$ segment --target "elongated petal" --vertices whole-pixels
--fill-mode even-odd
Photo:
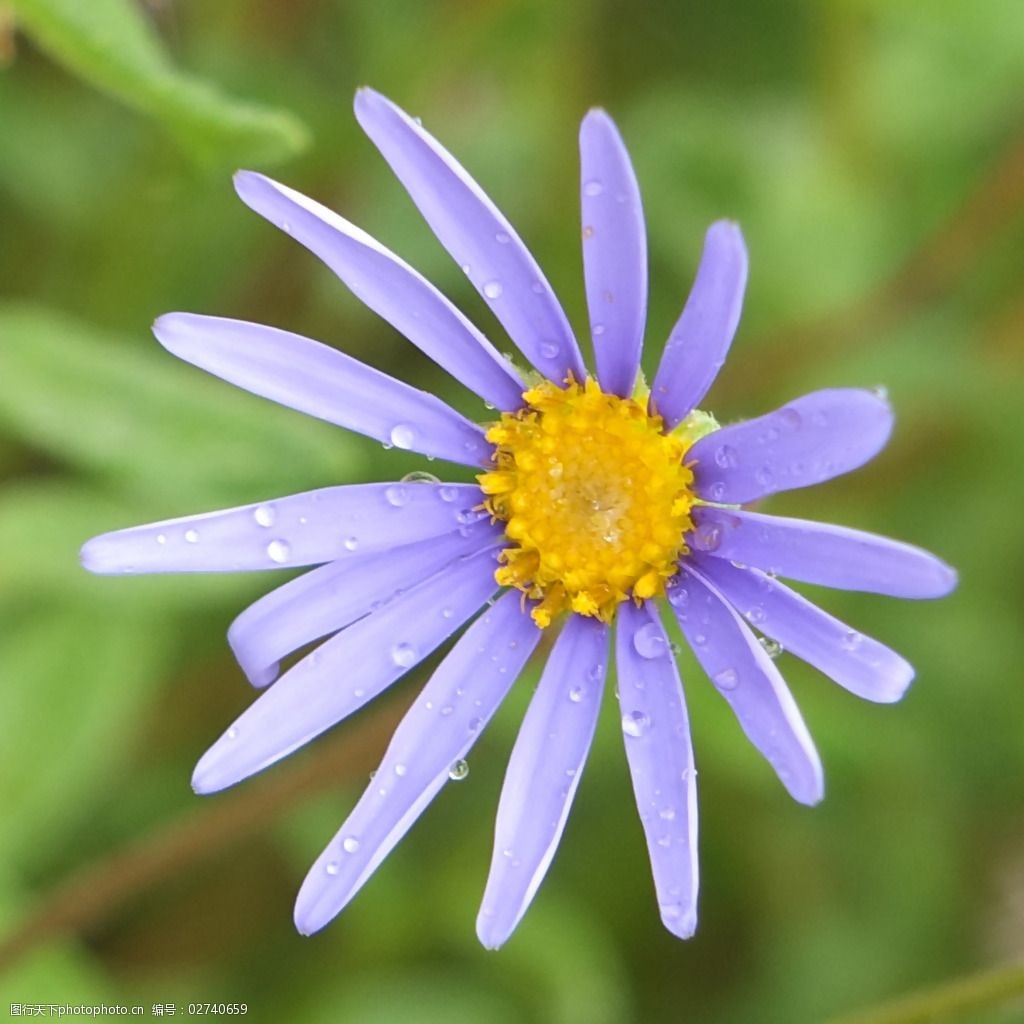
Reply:
[[[719,220],[708,230],[701,260],[695,281],[682,313],[669,337],[652,387],[651,402],[670,429],[684,419],[698,404],[710,388],[725,359],[739,322],[747,276],[747,252],[738,224]]]
[[[432,395],[408,385],[316,341],[281,330],[247,322],[175,312],[157,319],[153,331],[162,345],[178,357],[251,392],[391,445],[474,467],[487,464],[492,450],[481,429]]]
[[[560,383],[570,371],[580,381],[585,374],[581,356],[567,319],[546,278],[512,226],[460,164],[432,136],[385,97],[366,87],[356,92],[355,111],[357,119],[409,193],[432,230],[489,305],[517,347],[545,377]]]
[[[393,484],[369,484],[331,487],[231,509],[158,522],[100,535],[86,542],[80,553],[83,567],[97,574],[184,572],[217,572],[272,569],[318,564],[436,536],[470,525],[483,515],[473,510],[483,500],[479,488],[471,485]]]
[[[311,642],[335,632],[383,605],[412,585],[436,573],[456,559],[497,543],[502,531],[484,520],[455,532],[387,550],[369,553],[360,557],[329,563],[294,579],[262,597],[238,616],[228,630],[228,640],[243,670],[254,686],[265,686],[275,679],[279,660]]]
[[[283,229],[322,260],[360,300],[459,381],[500,410],[512,410],[521,406],[524,387],[516,372],[485,337],[434,286],[376,240],[334,212],[299,193],[254,172],[239,172],[234,180],[237,193],[249,207]]]
[[[688,642],[705,671],[732,708],[747,737],[769,762],[785,787],[796,800],[806,804],[816,804],[823,796],[823,775],[819,757],[799,711],[781,675],[758,641],[723,597],[700,572],[687,562],[669,590],[669,600]]]
[[[691,554],[690,560],[746,620],[767,636],[773,638],[792,654],[817,668],[847,690],[864,699],[884,703],[894,702],[901,698],[914,677],[913,667],[896,652],[833,617],[779,581],[755,569],[737,567],[725,560]]]
[[[932,554],[914,546],[869,533],[835,525],[742,511],[699,507],[694,509],[695,528],[688,541],[692,549],[793,579],[840,589],[865,591],[906,598],[939,598],[949,593],[957,584],[957,572]]]
[[[627,601],[619,606],[616,633],[616,657],[624,742],[636,801],[644,828],[662,921],[667,929],[681,938],[690,938],[696,929],[698,880],[696,777],[686,705],[678,672],[665,632],[652,603],[637,608]]]
[[[885,399],[869,391],[857,389],[829,389],[808,394],[765,416],[723,428],[698,440],[687,452],[686,461],[694,463],[695,490],[707,500],[729,504],[741,504],[780,491],[810,486],[853,470],[874,457],[888,441],[893,421],[891,409]]]
[[[558,638],[525,717],[510,759],[498,808],[493,857],[477,925],[477,935],[485,948],[496,949],[507,940],[525,913],[545,875],[561,838],[594,734],[604,686],[607,652],[607,627],[597,620],[574,615],[569,619]]]
[[[612,119],[602,110],[594,109],[584,117],[580,131],[581,183],[583,254],[587,300],[598,378],[604,390],[626,397],[631,397],[639,367],[646,316],[648,285],[646,232],[639,188],[628,153]]]
[[[494,579],[495,553],[488,551],[460,560],[339,633],[297,663],[245,711],[199,761],[193,776],[193,787],[199,794],[219,791],[267,767],[353,713],[430,654],[486,601],[496,588]]]
[[[539,639],[540,632],[520,607],[520,594],[509,591],[468,629],[435,673],[396,730],[372,782],[343,826],[311,869],[299,893],[295,909],[295,925],[304,935],[317,931],[339,913],[448,780],[451,765],[466,754],[507,693]]]

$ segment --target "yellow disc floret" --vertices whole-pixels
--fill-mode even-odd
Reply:
[[[629,400],[603,392],[592,378],[581,385],[570,378],[564,389],[548,381],[524,393],[526,405],[516,413],[506,413],[487,431],[487,439],[495,445],[494,469],[478,476],[491,516],[503,521],[510,545],[502,551],[495,581],[517,589],[538,602],[531,613],[538,626],[545,627],[565,609],[611,622],[618,604],[631,597],[639,601],[662,594],[681,554],[685,553],[684,534],[691,528],[692,472],[684,463],[685,451],[693,439],[685,430],[666,435],[661,417],[647,413],[645,395]]]

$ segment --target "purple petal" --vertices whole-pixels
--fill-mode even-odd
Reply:
[[[648,286],[646,232],[639,188],[628,153],[612,119],[602,110],[594,109],[584,117],[580,131],[581,181],[584,267],[586,291],[598,376],[603,390],[631,398],[639,366],[646,316]]]
[[[254,702],[201,758],[193,775],[193,787],[199,794],[219,791],[267,767],[350,715],[425,658],[477,610],[497,588],[494,580],[495,552],[488,551],[459,560],[341,632],[300,661]]]
[[[769,573],[839,589],[866,591],[906,598],[939,598],[956,587],[957,573],[942,561],[920,548],[873,534],[829,524],[742,511],[696,507],[693,516],[695,528],[686,541],[693,550],[759,568]]]
[[[496,949],[507,940],[525,913],[545,875],[562,834],[594,734],[603,691],[607,652],[607,627],[596,619],[574,615],[568,620],[555,645],[521,727],[507,770],[497,814],[494,848],[490,872],[477,923],[477,935],[485,948]]]
[[[343,826],[312,867],[300,891],[295,908],[295,924],[302,934],[316,932],[338,914],[418,817],[448,779],[451,766],[468,752],[512,685],[538,641],[541,633],[520,607],[521,594],[508,592],[469,628],[431,678],[395,732],[374,779]]]
[[[766,635],[775,639],[792,654],[817,668],[849,691],[865,699],[885,704],[902,698],[914,675],[913,667],[892,649],[850,628],[777,580],[755,569],[738,568],[725,560],[691,554],[689,559],[744,618]]]
[[[178,357],[251,392],[393,446],[471,466],[487,465],[493,450],[479,426],[470,422],[435,396],[412,387],[314,340],[270,327],[234,320],[175,312],[157,319],[153,331],[162,345]]]
[[[676,664],[654,605],[648,602],[639,608],[628,601],[619,606],[616,634],[616,659],[624,741],[636,802],[644,828],[662,921],[667,929],[681,938],[690,938],[696,929],[698,880],[696,777],[685,701]]]
[[[758,641],[723,597],[700,572],[687,562],[669,590],[668,598],[687,640],[708,676],[729,703],[749,740],[765,756],[788,791],[797,800],[806,804],[815,804],[823,797],[823,777],[819,757],[799,711],[781,675]]]
[[[322,260],[359,299],[449,373],[495,407],[507,411],[521,407],[524,385],[514,370],[486,338],[435,287],[376,240],[335,213],[299,193],[254,172],[239,172],[234,179],[237,193],[250,208],[283,229]]]
[[[520,350],[546,378],[561,383],[570,372],[583,381],[585,368],[566,316],[540,268],[510,224],[466,171],[433,137],[385,97],[366,87],[356,93],[355,117],[401,181],[436,236],[468,276]]]
[[[329,563],[296,578],[262,597],[238,616],[228,630],[228,640],[244,672],[255,687],[267,686],[276,677],[279,660],[313,641],[334,633],[399,595],[410,584],[427,578],[458,558],[494,545],[503,536],[500,530],[485,520],[453,533],[343,561]]]
[[[272,569],[319,564],[434,537],[471,525],[485,514],[474,510],[483,500],[478,486],[383,483],[331,487],[255,504],[134,527],[97,536],[84,544],[80,556],[84,568],[99,574],[186,572],[219,572]]]
[[[742,504],[776,492],[811,486],[855,469],[874,457],[887,442],[892,428],[892,411],[886,400],[871,392],[858,389],[829,389],[808,394],[767,415],[717,430],[696,442],[686,454],[686,462],[694,462],[695,490],[704,499],[727,504]]]
[[[738,225],[724,220],[712,225],[706,235],[704,249],[694,284],[681,315],[669,337],[652,387],[651,404],[664,419],[667,428],[671,429],[685,418],[705,396],[724,362],[739,321],[747,276],[747,251]]]

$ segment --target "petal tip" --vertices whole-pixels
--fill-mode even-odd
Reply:
[[[697,917],[696,910],[692,908],[683,908],[675,904],[660,907],[660,914],[663,925],[671,933],[680,939],[687,940],[694,936],[697,926]]]
[[[509,937],[510,929],[501,926],[493,912],[489,913],[481,910],[477,918],[476,927],[477,937],[483,948],[489,951],[496,951],[502,947]]]

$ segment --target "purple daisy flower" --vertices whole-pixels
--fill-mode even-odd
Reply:
[[[722,428],[697,409],[725,358],[740,316],[748,259],[738,226],[720,221],[709,229],[696,279],[649,390],[639,371],[647,298],[646,237],[637,182],[616,126],[600,109],[585,115],[580,134],[584,271],[597,374],[590,377],[567,319],[543,273],[506,219],[461,166],[416,122],[368,88],[356,95],[356,117],[533,369],[522,376],[446,298],[398,257],[342,217],[262,175],[242,171],[234,180],[241,199],[321,258],[361,300],[498,412],[484,429],[438,399],[308,338],[252,323],[179,313],[159,318],[154,333],[171,353],[246,390],[400,448],[474,468],[478,485],[444,484],[422,473],[398,482],[330,487],[263,503],[118,531],[89,540],[82,563],[96,573],[207,572],[319,565],[256,601],[229,628],[230,645],[254,687],[274,681],[280,660],[319,639],[324,641],[276,680],[200,759],[192,782],[199,794],[221,790],[269,766],[366,704],[471,621],[402,720],[368,789],[304,880],[294,914],[299,931],[312,934],[339,913],[448,780],[512,686],[547,627],[559,632],[513,749],[498,808],[493,859],[476,930],[485,947],[500,947],[526,911],[556,850],[588,754],[602,698],[612,623],[624,742],[664,925],[681,938],[695,930],[698,881],[696,779],[683,689],[658,608],[665,598],[701,665],[794,799],[812,805],[824,795],[819,756],[767,646],[781,645],[860,697],[881,703],[900,699],[914,673],[902,656],[831,617],[775,577],[909,598],[939,598],[956,585],[954,570],[921,549],[859,531],[748,511],[742,506],[779,491],[805,487],[855,469],[877,454],[889,436],[893,416],[883,396],[855,388],[817,391],[759,418]]]

